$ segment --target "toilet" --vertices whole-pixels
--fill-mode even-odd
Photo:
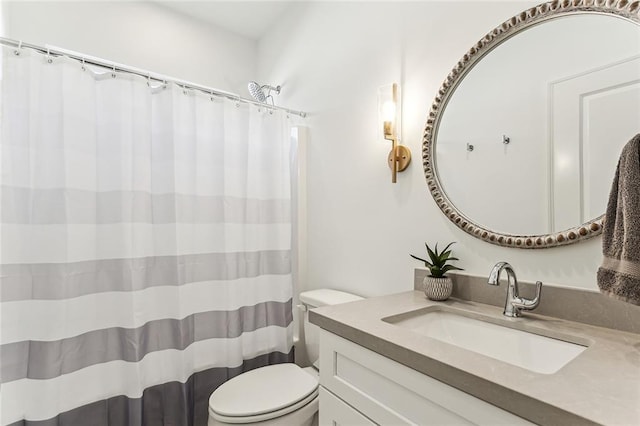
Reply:
[[[300,293],[300,299],[304,312],[305,343],[310,360],[315,366],[302,368],[292,363],[270,365],[252,370],[235,377],[218,387],[209,397],[209,413],[208,426],[220,425],[243,424],[270,426],[287,425],[301,425],[308,426],[313,424],[318,408],[318,384],[319,332],[317,327],[308,322],[308,310],[312,308],[361,300],[359,296],[331,289],[320,289]]]

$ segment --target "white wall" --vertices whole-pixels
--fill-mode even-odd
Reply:
[[[246,87],[248,80],[255,80],[257,43],[253,40],[245,38],[155,4],[146,2],[54,1],[3,1],[3,13],[6,23],[2,36],[40,45],[49,44],[185,80],[247,96]]]
[[[4,35],[6,32],[7,20],[6,5],[4,1],[0,1],[0,35]]]
[[[322,2],[299,4],[258,44],[260,80],[283,84],[279,103],[309,112],[308,183],[308,278],[304,288],[334,287],[366,296],[380,295],[410,289],[413,285],[413,268],[422,266],[409,257],[409,253],[424,254],[424,243],[458,241],[454,249],[467,273],[486,275],[498,260],[510,261],[522,280],[541,280],[548,284],[596,289],[595,275],[600,259],[600,237],[569,247],[540,250],[522,250],[497,247],[473,238],[450,223],[438,209],[427,189],[421,163],[422,131],[434,96],[450,69],[474,43],[500,23],[537,2],[405,2],[401,3],[357,2],[346,3]],[[389,145],[380,142],[377,121],[377,88],[395,81],[403,85],[403,141],[413,152],[413,161],[407,170],[399,175],[397,184],[392,184],[386,161]]]

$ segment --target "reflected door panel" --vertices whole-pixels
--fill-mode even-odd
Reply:
[[[628,59],[553,82],[549,85],[551,122],[550,150],[553,167],[550,182],[550,223],[552,229],[564,229],[589,220],[601,214],[605,209],[614,171],[622,148],[627,141],[638,132],[640,120],[640,56]]]

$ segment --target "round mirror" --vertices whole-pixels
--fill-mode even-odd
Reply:
[[[598,1],[570,3],[566,1],[541,4],[507,21],[485,37],[468,52],[449,75],[434,102],[426,128],[423,150],[424,166],[429,188],[440,208],[459,227],[477,237],[495,244],[524,248],[539,248],[567,244],[597,235],[602,231],[601,223],[619,155],[623,147],[640,129],[640,8],[625,2],[597,6]]]

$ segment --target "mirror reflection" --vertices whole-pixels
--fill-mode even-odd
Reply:
[[[449,199],[461,213],[478,224],[498,232],[517,235],[554,233],[580,225],[603,214],[621,148],[640,130],[640,25],[608,14],[580,14],[554,18],[520,32],[499,45],[479,61],[463,78],[446,105],[435,138],[435,167],[441,184]]]

